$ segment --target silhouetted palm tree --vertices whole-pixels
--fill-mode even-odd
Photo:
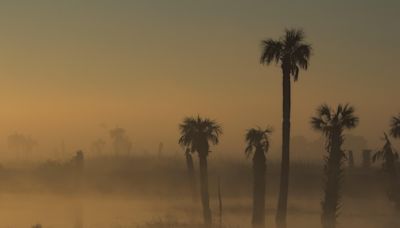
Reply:
[[[285,30],[285,35],[278,40],[271,39],[263,40],[262,42],[263,50],[260,61],[264,64],[268,65],[272,63],[280,64],[283,76],[283,111],[282,134],[282,155],[280,189],[276,219],[278,227],[286,227],[287,203],[289,179],[289,164],[290,160],[289,156],[290,142],[290,126],[291,104],[291,75],[295,81],[297,81],[300,69],[307,70],[311,53],[311,45],[304,43],[304,32],[299,29]]]
[[[222,128],[214,121],[207,118],[202,118],[198,116],[197,118],[189,117],[185,118],[183,122],[179,127],[181,136],[178,143],[186,147],[189,147],[191,152],[197,152],[199,157],[200,176],[201,194],[201,198],[203,209],[203,214],[205,225],[209,227],[211,226],[212,220],[211,212],[209,204],[208,181],[207,158],[210,151],[210,143],[215,145],[219,143],[219,137],[222,133]]]
[[[384,137],[385,143],[381,150],[377,151],[373,156],[371,161],[375,162],[381,159],[382,163],[382,168],[384,172],[387,176],[388,192],[389,199],[395,203],[397,209],[400,210],[400,190],[399,175],[398,171],[397,164],[399,157],[398,153],[393,148],[389,138],[385,132]]]
[[[356,127],[358,123],[358,118],[354,114],[354,107],[347,105],[339,105],[336,110],[331,109],[328,105],[322,105],[317,110],[316,116],[312,118],[311,123],[314,129],[323,133],[326,138],[326,149],[328,154],[325,158],[324,172],[325,174],[324,198],[321,203],[322,207],[322,215],[321,217],[323,228],[334,228],[336,225],[336,219],[338,216],[338,212],[341,206],[340,201],[340,191],[343,178],[343,163],[346,156],[341,147],[344,141],[343,131],[347,129],[351,129]]]
[[[400,114],[398,114],[397,118],[396,116],[392,117],[390,125],[390,135],[394,137],[395,138],[399,138],[400,136]]]
[[[247,157],[253,156],[253,208],[252,223],[253,227],[265,227],[265,181],[266,175],[266,154],[269,149],[269,135],[272,131],[268,129],[255,128],[257,129],[252,128],[247,131],[245,138],[246,138],[247,146],[245,150]]]

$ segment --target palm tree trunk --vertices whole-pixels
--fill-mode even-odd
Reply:
[[[221,228],[222,226],[222,216],[223,212],[222,209],[223,211],[222,201],[221,186],[220,179],[218,176],[218,195],[219,211],[219,227]]]
[[[206,227],[211,227],[212,221],[211,210],[209,204],[208,180],[207,159],[207,153],[199,153],[200,173],[200,181],[201,199],[203,210],[203,214],[204,222]]]
[[[196,181],[194,167],[192,155],[191,155],[189,150],[186,150],[185,154],[186,158],[186,162],[188,171],[188,177],[189,181],[190,189],[192,196],[192,200],[195,201],[196,201]]]
[[[321,218],[322,224],[324,228],[336,228],[336,219],[338,215],[338,211],[340,207],[340,190],[341,184],[343,177],[343,169],[342,164],[344,159],[343,154],[341,150],[341,134],[335,131],[331,139],[328,157],[327,156],[325,168],[326,179],[324,191],[325,193],[324,199],[321,204],[322,206],[322,213]]]
[[[386,161],[386,169],[387,169],[389,185],[388,186],[388,194],[389,200],[393,201],[395,205],[396,210],[400,212],[400,180],[398,176],[398,171],[396,165],[396,160],[392,151],[389,152],[387,156]]]
[[[282,134],[282,154],[281,167],[280,188],[276,219],[276,223],[278,228],[286,228],[287,205],[288,197],[289,173],[289,165],[290,159],[289,155],[290,141],[290,125],[291,103],[291,88],[290,73],[288,69],[284,66],[282,67],[283,73],[283,111]]]
[[[253,207],[252,224],[254,228],[261,228],[265,227],[265,201],[266,169],[266,162],[265,155],[262,150],[257,150],[253,158],[253,196]]]

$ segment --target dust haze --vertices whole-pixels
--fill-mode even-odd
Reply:
[[[38,142],[34,141],[33,137],[21,134],[11,134],[7,139],[7,152],[11,153],[1,166],[1,201],[2,227],[30,227],[37,223],[45,227],[200,227],[203,223],[199,189],[192,189],[193,185],[199,186],[198,156],[193,153],[194,173],[193,177],[189,173],[184,149],[177,151],[167,151],[162,142],[154,145],[155,149],[142,151],[135,151],[130,138],[123,128],[110,129],[108,138],[94,140],[88,150],[82,152],[82,158],[77,151],[68,148],[63,141],[54,153],[45,158],[35,158]],[[399,223],[394,205],[387,197],[387,190],[382,179],[385,175],[380,171],[381,165],[364,165],[363,150],[368,149],[366,140],[360,136],[349,135],[346,139],[346,149],[354,152],[354,166],[350,167],[348,160],[345,165],[345,178],[342,191],[342,204],[338,227],[397,227]],[[218,184],[222,200],[222,227],[248,227],[251,222],[252,204],[252,170],[251,159],[246,158],[244,153],[237,156],[228,156],[230,151],[216,151],[209,154],[209,185],[211,209],[215,223],[219,224]],[[288,227],[320,227],[320,202],[323,196],[323,169],[324,141],[322,137],[312,141],[303,136],[292,137],[292,151],[290,195],[288,209],[289,216]],[[274,217],[279,186],[279,158],[267,160],[266,191],[266,228],[275,226]],[[308,156],[302,158],[301,151],[306,151]]]
[[[229,0],[211,1],[114,1],[100,0],[91,2],[59,0],[55,1],[0,1],[0,162],[0,228],[315,228],[400,228],[400,164],[397,150],[400,146],[400,108],[396,102],[400,80],[397,67],[400,33],[398,27],[400,3],[390,0],[384,2],[321,2],[310,0],[299,2],[281,2]]]

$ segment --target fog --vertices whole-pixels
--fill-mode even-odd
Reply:
[[[51,151],[41,151],[45,146],[32,135],[20,133],[12,133],[6,138],[2,156],[0,179],[2,186],[0,190],[0,213],[3,217],[1,227],[29,227],[39,224],[43,227],[141,227],[145,228],[182,227],[202,227],[202,213],[199,190],[191,188],[191,180],[187,170],[184,150],[180,147],[172,151],[162,142],[156,143],[150,148],[136,148],[134,137],[123,127],[110,128],[102,124],[98,135],[103,136],[87,143],[87,147],[81,151],[68,145],[68,140],[61,140]],[[349,160],[346,161],[338,227],[361,227],[365,228],[386,227],[398,227],[399,223],[395,206],[387,197],[387,187],[384,174],[379,163],[367,168],[363,164],[362,150],[369,149],[375,151],[378,146],[372,147],[364,137],[346,133],[343,148],[347,151],[353,151],[355,167],[349,167]],[[223,227],[248,227],[251,222],[252,200],[252,161],[245,156],[244,149],[235,151],[213,150],[209,156],[209,186],[211,210],[216,224],[220,221]],[[288,227],[321,227],[321,201],[323,197],[323,170],[324,158],[327,154],[324,137],[313,139],[298,135],[292,138],[292,158],[290,180],[288,212]],[[279,185],[280,167],[279,147],[268,152],[266,186],[266,227],[275,227],[275,214]],[[195,186],[199,186],[199,171],[197,154],[193,154],[195,169]],[[220,183],[222,203],[222,216],[220,220],[218,189]]]
[[[77,154],[67,159],[53,159],[46,161],[26,161],[16,160],[3,164],[0,173],[1,188],[0,193],[2,222],[1,227],[29,227],[35,224],[40,224],[44,227],[186,227],[202,226],[200,197],[196,193],[194,199],[191,191],[183,151],[174,155],[155,150],[141,155],[114,154],[106,150],[104,155],[93,155],[84,158],[82,170],[78,171]],[[397,213],[387,197],[385,187],[382,181],[383,174],[378,165],[368,168],[361,167],[361,158],[356,158],[356,167],[345,169],[342,205],[338,227],[398,227]],[[217,179],[220,178],[223,210],[222,215],[223,227],[249,227],[251,215],[252,179],[251,160],[244,158],[223,158],[212,153],[209,159],[209,181],[211,206],[216,224],[218,219]],[[320,203],[322,196],[322,157],[320,162],[293,161],[291,168],[291,176],[288,227],[320,227]],[[267,226],[274,226],[274,219],[279,177],[279,162],[267,161],[267,171],[266,216]],[[196,174],[198,172],[197,156],[194,156]]]
[[[400,33],[398,29],[400,1],[335,1],[329,2],[310,0],[293,2],[225,0],[207,1],[156,0],[150,1],[75,1],[71,0],[35,1],[0,1],[0,228],[248,228],[315,228],[400,228],[400,163],[396,147],[400,148],[400,110],[396,102],[399,90],[398,63]]]

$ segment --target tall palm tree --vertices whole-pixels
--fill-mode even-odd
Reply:
[[[212,219],[211,212],[209,204],[208,181],[207,158],[210,151],[210,143],[214,145],[219,144],[219,138],[222,133],[222,127],[214,121],[207,118],[202,118],[198,116],[197,118],[192,117],[188,117],[183,120],[179,127],[181,136],[179,142],[182,146],[189,147],[191,152],[197,152],[199,157],[200,177],[200,184],[201,200],[203,208],[203,214],[205,225],[208,227],[210,227],[212,223]]]
[[[291,76],[296,82],[298,79],[300,69],[307,70],[309,63],[311,52],[311,45],[304,42],[304,32],[299,29],[287,29],[284,36],[277,40],[271,39],[262,40],[263,51],[260,59],[261,63],[269,65],[272,63],[280,64],[283,76],[283,111],[282,134],[282,151],[281,172],[280,189],[276,219],[278,227],[286,227],[287,203],[289,179],[289,164],[290,160],[289,156],[290,140],[290,126],[291,104]]]
[[[377,151],[373,156],[371,161],[375,162],[381,159],[382,163],[382,168],[387,177],[388,191],[388,195],[389,199],[395,203],[396,209],[400,210],[400,184],[398,179],[399,175],[398,171],[397,164],[399,157],[398,153],[393,148],[390,140],[386,133],[384,133],[384,137],[385,143],[381,150]]]
[[[245,137],[246,139],[247,146],[245,150],[247,157],[253,156],[252,161],[253,159],[253,208],[252,223],[253,227],[261,228],[265,226],[265,198],[266,158],[266,154],[269,149],[269,135],[272,131],[268,129],[254,128],[248,130]]]
[[[326,149],[328,153],[325,159],[324,171],[325,175],[324,191],[325,195],[323,201],[321,202],[322,208],[322,215],[321,217],[323,228],[334,228],[336,225],[336,219],[338,216],[338,212],[341,206],[340,199],[340,191],[343,178],[343,164],[346,157],[345,153],[341,148],[344,141],[343,131],[357,127],[359,120],[354,114],[354,107],[347,105],[339,105],[335,111],[326,105],[322,105],[317,110],[316,116],[311,118],[311,122],[313,129],[322,132],[326,139]]]
[[[390,125],[390,135],[394,137],[395,138],[400,138],[400,114],[397,115],[399,116],[396,116],[392,117]]]

